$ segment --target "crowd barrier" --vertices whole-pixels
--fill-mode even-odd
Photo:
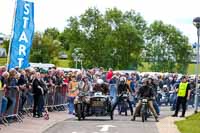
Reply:
[[[5,125],[9,125],[12,121],[23,122],[23,118],[24,118],[26,114],[28,117],[32,117],[33,105],[34,103],[33,94],[31,90],[21,91],[16,90],[18,89],[7,89],[4,97],[3,91],[0,91],[0,116],[0,121]],[[67,85],[63,85],[61,86],[48,86],[48,90],[46,94],[43,96],[43,100],[44,106],[43,104],[44,110],[42,111],[45,111],[45,108],[49,110],[48,111],[52,112],[53,111],[62,111],[66,110],[67,104],[67,97],[66,95],[68,87]]]
[[[45,104],[44,106],[50,111],[56,110],[57,111],[61,111],[65,110],[65,108],[67,105],[67,97],[66,95],[68,87],[67,85],[64,85],[60,86],[52,86],[48,87],[49,89],[49,90],[45,97],[44,98]]]
[[[19,105],[20,95],[19,91],[15,88],[10,87],[9,89],[7,88],[5,92],[5,96],[2,90],[1,101],[2,101],[1,104],[1,110],[0,114],[2,123],[6,125],[7,123],[8,125],[10,121],[14,119],[18,121],[18,122],[22,122],[22,119],[19,114]]]

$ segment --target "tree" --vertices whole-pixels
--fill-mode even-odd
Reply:
[[[152,63],[151,70],[154,71],[173,72],[173,71],[182,72],[186,72],[188,63],[190,62],[192,53],[191,48],[188,44],[189,44],[188,39],[186,36],[182,35],[182,33],[174,27],[175,26],[165,24],[161,21],[154,21],[150,26],[147,33],[146,34],[146,42],[147,40],[146,47],[146,60]],[[182,68],[179,68],[181,64]]]
[[[3,48],[5,48],[7,53],[9,52],[9,48],[10,40],[4,40],[2,44]]]
[[[71,52],[73,49],[79,47],[82,51],[85,57],[84,64],[87,68],[88,67],[102,66],[106,68],[111,67],[115,68],[126,69],[130,67],[134,64],[139,64],[141,58],[140,54],[142,50],[144,41],[143,40],[143,33],[145,29],[146,23],[142,17],[138,14],[133,11],[128,12],[124,13],[117,9],[116,8],[112,9],[108,9],[104,16],[97,8],[90,8],[84,12],[80,17],[72,17],[68,20],[68,24],[63,33],[61,33],[60,38],[61,42],[64,44],[66,49],[70,49]]]
[[[31,52],[30,56],[30,60],[31,62],[44,63],[56,63],[56,57],[58,56],[58,52],[60,51],[62,47],[61,48],[61,43],[57,40],[52,40],[54,39],[48,36],[50,35],[43,35],[42,33],[36,32],[34,36]]]
[[[55,27],[53,28],[48,28],[45,30],[43,35],[46,36],[50,37],[51,38],[53,39],[51,40],[57,40],[60,34],[60,32],[58,31],[59,30],[55,28]]]

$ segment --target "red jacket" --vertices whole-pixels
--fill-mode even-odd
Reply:
[[[106,80],[108,81],[112,79],[113,73],[112,71],[108,71],[107,75],[106,76]]]

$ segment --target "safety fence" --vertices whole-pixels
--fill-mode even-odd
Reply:
[[[32,117],[32,116],[34,101],[32,90],[26,89],[28,90],[17,90],[16,88],[12,88],[6,89],[6,91],[1,91],[0,89],[0,123],[1,121],[4,125],[8,125],[14,121],[16,121],[20,123],[23,122],[23,119],[25,116]],[[43,95],[43,100],[41,101],[43,105],[43,113],[46,109],[50,112],[55,111],[62,111],[66,110],[67,106],[67,97],[66,92],[67,94],[68,86],[64,84],[60,86],[49,86],[48,85],[46,94]]]

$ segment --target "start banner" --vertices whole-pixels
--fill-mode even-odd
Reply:
[[[29,57],[32,44],[32,40],[34,35],[34,1],[32,0],[17,0],[16,5],[14,20],[13,30],[12,32],[10,46],[9,50],[9,54],[8,69],[18,67],[22,69],[29,67]]]

